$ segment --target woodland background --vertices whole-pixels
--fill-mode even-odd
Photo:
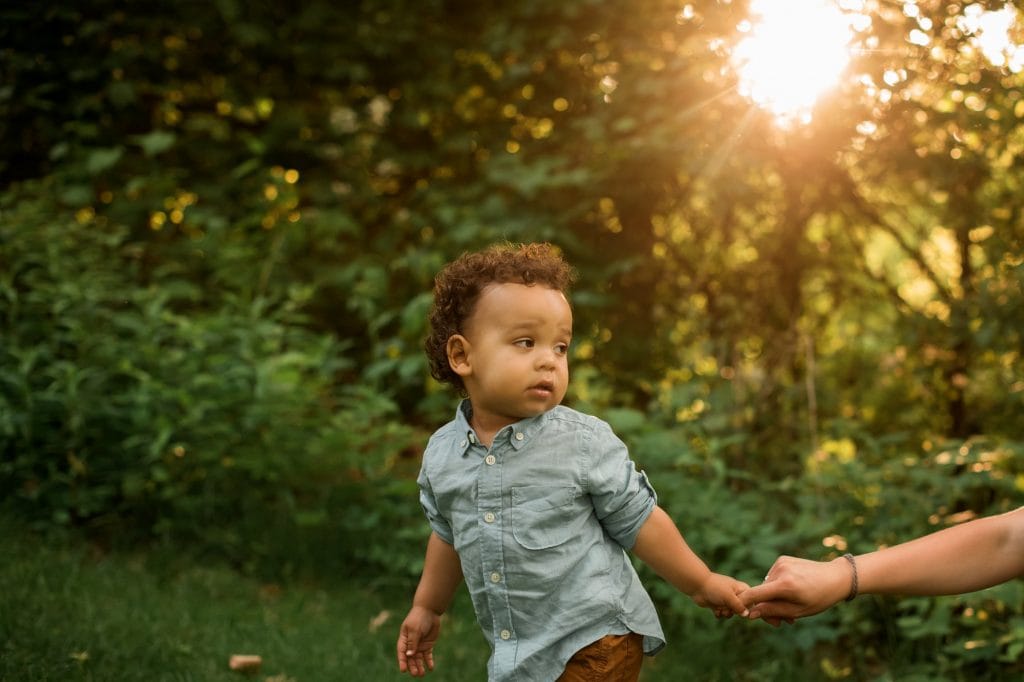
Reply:
[[[0,499],[10,542],[47,547],[87,542],[89,562],[126,552],[221,566],[265,584],[372,590],[396,613],[384,628],[390,641],[419,574],[427,528],[417,501],[415,475],[425,437],[453,414],[456,397],[429,378],[421,347],[434,272],[459,253],[499,241],[552,241],[578,269],[569,404],[612,422],[695,550],[717,570],[756,582],[780,552],[818,559],[873,549],[971,518],[1016,508],[1024,499],[1022,342],[1024,263],[1024,76],[985,58],[962,23],[970,3],[867,1],[872,21],[842,83],[819,102],[810,122],[785,125],[738,93],[730,52],[748,8],[743,1],[575,0],[488,3],[442,0],[139,3],[94,1],[7,4],[0,12]],[[697,679],[1009,679],[1023,672],[1024,610],[1020,581],[971,595],[938,599],[864,598],[783,630],[738,621],[722,625],[644,570],[675,644],[690,655],[671,665]],[[26,661],[16,616],[1,629],[10,661]],[[362,671],[366,679],[397,679],[391,666]],[[906,40],[912,29],[929,34],[927,47]],[[484,641],[468,627],[469,646],[486,654]]]

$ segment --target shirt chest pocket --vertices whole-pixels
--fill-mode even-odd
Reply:
[[[583,514],[576,508],[577,489],[570,486],[528,486],[511,488],[511,522],[513,535],[517,542],[526,549],[537,550],[551,548],[562,544],[569,540],[578,524],[574,522]]]

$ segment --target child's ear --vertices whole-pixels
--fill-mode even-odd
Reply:
[[[468,357],[470,345],[469,340],[460,334],[450,336],[447,342],[446,347],[448,361],[451,368],[456,374],[462,377],[468,376],[471,371]]]

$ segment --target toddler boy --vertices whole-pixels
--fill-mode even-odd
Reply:
[[[629,550],[701,606],[709,606],[719,616],[746,613],[738,596],[748,585],[711,571],[687,545],[672,520],[656,503],[656,496],[644,473],[637,470],[624,445],[605,422],[560,405],[567,389],[572,313],[565,294],[572,280],[572,268],[547,244],[505,245],[461,256],[443,269],[436,279],[426,348],[433,376],[469,395],[459,406],[454,419],[433,434],[425,450],[419,479],[420,498],[431,527],[422,576],[396,645],[399,670],[420,677],[434,668],[433,647],[440,631],[440,619],[464,577],[480,624],[492,650],[488,665],[489,681],[526,680],[638,679],[643,654],[653,655],[666,644],[655,609],[625,551]]]

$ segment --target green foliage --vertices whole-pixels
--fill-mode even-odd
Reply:
[[[333,337],[308,330],[297,298],[244,300],[231,292],[205,292],[187,279],[165,274],[159,286],[139,286],[137,249],[124,230],[91,221],[59,220],[39,207],[23,201],[10,211],[0,234],[10,263],[2,283],[5,334],[0,349],[0,432],[3,454],[0,477],[4,498],[42,522],[87,525],[112,538],[158,536],[194,542],[253,568],[269,556],[279,563],[293,556],[295,540],[284,541],[298,529],[340,532],[347,524],[365,530],[353,517],[350,499],[336,493],[357,481],[361,488],[396,485],[389,477],[401,453],[411,446],[409,429],[394,422],[394,404],[370,390],[336,383],[352,362]],[[417,510],[414,499],[392,510]]]
[[[38,527],[74,527],[105,543],[168,542],[272,578],[357,574],[404,585],[419,571],[425,528],[413,483],[425,434],[451,415],[455,399],[428,378],[421,348],[432,276],[453,255],[496,241],[554,240],[578,268],[571,403],[608,419],[627,441],[694,547],[716,567],[755,581],[779,552],[819,558],[907,539],[962,518],[1015,507],[1021,499],[1021,357],[1024,226],[1019,209],[1022,75],[988,62],[961,21],[971,5],[916,3],[916,16],[879,7],[860,33],[849,80],[821,98],[810,124],[785,127],[740,95],[730,57],[747,3],[577,0],[507,3],[398,2],[247,4],[233,1],[140,7],[99,0],[0,8],[0,492],[4,503]],[[977,679],[1012,674],[1024,641],[1016,586],[943,600],[863,600],[785,631],[711,630],[686,600],[649,579],[687,648],[691,674],[735,679],[706,653],[747,646],[758,661],[732,660],[753,678]],[[919,50],[906,34],[928,26],[930,46]]]
[[[751,476],[751,464],[735,470],[729,458],[736,441],[710,428],[714,419],[677,422],[674,409],[650,414],[611,408],[605,415],[626,440],[636,461],[645,469],[659,495],[659,502],[676,521],[691,547],[714,569],[756,585],[779,553],[826,561],[847,551],[860,553],[913,538],[970,518],[1007,511],[1018,506],[1024,471],[1021,442],[978,438],[963,442],[925,443],[923,448],[909,447],[902,439],[844,438],[823,441],[817,452],[796,461],[787,480]],[[723,679],[801,678],[806,679],[908,679],[911,675],[954,680],[1013,679],[1019,672],[1021,606],[1019,581],[967,595],[939,598],[864,597],[779,630],[762,631],[734,624],[710,626],[711,616],[639,563],[638,568],[670,632],[679,632],[688,672]],[[682,392],[683,404],[692,405],[693,393]],[[749,658],[730,651],[767,652]]]

